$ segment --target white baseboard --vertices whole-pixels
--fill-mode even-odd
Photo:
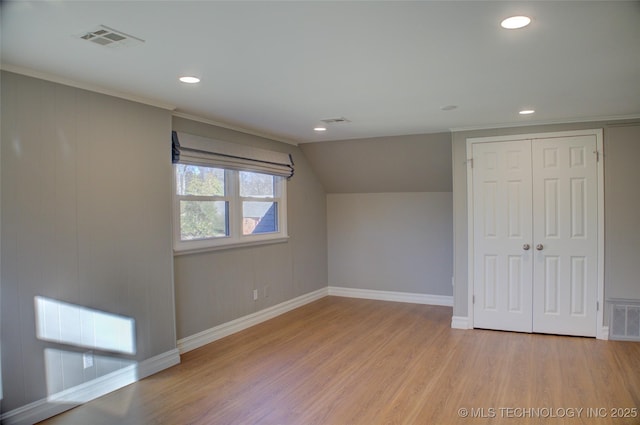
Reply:
[[[195,349],[265,321],[324,297],[328,295],[327,287],[303,295],[268,308],[214,327],[190,336],[180,339],[177,343],[178,349],[181,354]]]
[[[414,293],[387,291],[350,288],[344,287],[328,286],[328,294],[332,296],[378,300],[410,303],[445,306],[453,306],[453,296],[434,295]]]
[[[470,329],[469,325],[469,321],[468,317],[464,316],[452,316],[451,328],[456,329]]]
[[[138,364],[137,375],[137,380],[140,380],[180,363],[180,356],[178,348],[157,355]]]
[[[181,362],[178,350],[174,349],[132,365],[128,366],[87,382],[49,396],[45,399],[39,400],[0,415],[0,423],[8,425],[29,425],[49,418],[79,405],[86,402],[116,390]]]
[[[608,340],[609,338],[609,326],[601,326],[598,333],[597,334],[596,338],[602,340]]]

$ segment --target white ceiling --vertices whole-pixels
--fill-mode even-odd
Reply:
[[[271,136],[285,141],[304,142],[439,132],[451,129],[495,127],[528,123],[579,121],[595,118],[640,117],[640,1],[542,1],[520,2],[494,1],[283,1],[204,1],[37,1],[1,2],[2,68],[55,78],[173,106],[177,111]],[[141,45],[112,49],[77,38],[102,24],[145,40]],[[498,23],[514,13],[532,16],[533,23],[523,30],[503,30]],[[334,125],[321,135],[311,129],[324,118],[347,117],[352,123]],[[192,87],[177,81],[178,76],[186,74],[200,76],[203,82]],[[537,110],[533,116],[522,117],[517,112],[525,107]],[[453,111],[440,110],[444,105],[458,105]]]

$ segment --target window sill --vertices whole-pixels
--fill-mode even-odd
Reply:
[[[257,246],[284,243],[288,242],[289,238],[288,236],[284,236],[280,237],[250,241],[236,242],[204,247],[190,248],[174,249],[173,252],[174,257],[179,256],[193,254],[216,251],[220,251],[240,248]]]

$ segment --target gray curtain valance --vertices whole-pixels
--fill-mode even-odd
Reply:
[[[290,178],[294,173],[294,164],[290,154],[266,150],[244,145],[216,140],[181,132],[172,131],[172,162],[224,168],[245,171],[250,171],[286,177]]]

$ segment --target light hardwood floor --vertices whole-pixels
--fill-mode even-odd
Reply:
[[[634,415],[633,409],[640,409],[640,343],[604,341],[584,338],[525,334],[478,330],[456,330],[450,328],[452,308],[345,298],[327,297],[276,318],[183,355],[181,364],[44,422],[48,424],[234,424],[296,425],[449,424],[640,424],[640,411],[630,418],[612,418],[615,413]]]

